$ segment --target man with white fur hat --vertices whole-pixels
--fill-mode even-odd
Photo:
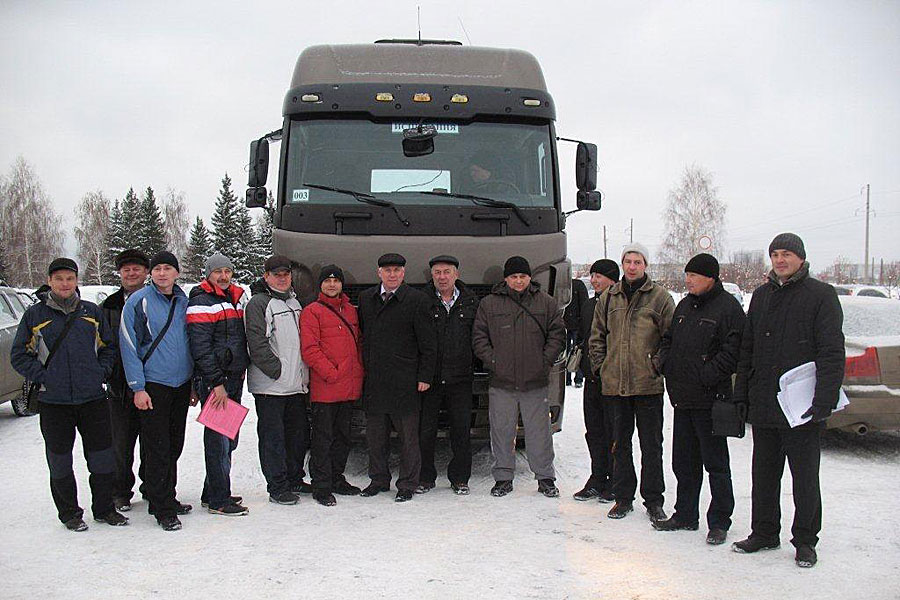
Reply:
[[[603,399],[613,406],[614,433],[612,491],[616,501],[608,513],[608,518],[621,519],[632,511],[637,482],[632,455],[632,437],[636,422],[641,448],[641,493],[650,521],[655,522],[667,519],[663,506],[664,481],[662,459],[663,379],[651,360],[672,320],[675,304],[669,292],[646,275],[649,253],[643,244],[631,243],[624,248],[622,254],[623,279],[608,289],[604,298],[597,302],[588,348],[592,371],[600,377]]]

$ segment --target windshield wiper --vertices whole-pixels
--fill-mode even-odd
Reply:
[[[357,201],[377,206],[391,208],[395,213],[397,217],[403,225],[408,227],[410,223],[402,213],[395,203],[386,200],[380,199],[371,194],[347,189],[304,182],[303,185],[311,188],[345,194],[353,196]]]
[[[466,199],[470,200],[477,205],[501,208],[508,208],[513,210],[517,216],[525,225],[530,227],[530,223],[522,210],[514,203],[476,195],[448,192],[426,191],[420,191],[420,193],[428,195]]]

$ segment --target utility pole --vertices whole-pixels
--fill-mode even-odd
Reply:
[[[871,281],[869,270],[869,233],[870,227],[869,223],[870,219],[870,184],[866,184],[866,217],[865,240],[865,271],[866,269],[865,277],[867,281]]]
[[[630,235],[630,243],[633,243],[633,218],[631,218],[630,221],[629,233]],[[866,256],[868,257],[868,221],[867,224],[867,252]]]
[[[607,258],[607,232],[605,224],[603,227],[603,240],[604,254],[604,258]]]

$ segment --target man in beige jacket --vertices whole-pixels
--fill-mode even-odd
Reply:
[[[622,254],[623,279],[608,289],[596,303],[595,312],[589,344],[589,354],[592,370],[601,380],[603,400],[610,403],[613,409],[614,430],[612,491],[616,501],[608,514],[608,518],[621,519],[632,511],[637,482],[632,455],[632,438],[636,422],[641,449],[641,493],[649,518],[654,522],[666,519],[663,504],[664,483],[662,457],[663,381],[651,359],[657,352],[662,337],[670,325],[675,307],[672,297],[661,285],[652,281],[646,273],[649,253],[643,245],[635,242],[625,247]]]

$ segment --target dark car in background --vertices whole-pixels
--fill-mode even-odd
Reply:
[[[853,295],[839,297],[844,315],[843,329],[847,354],[843,388],[850,401],[849,406],[833,414],[827,421],[828,428],[850,430],[862,435],[871,430],[900,430],[900,302],[891,299]]]

